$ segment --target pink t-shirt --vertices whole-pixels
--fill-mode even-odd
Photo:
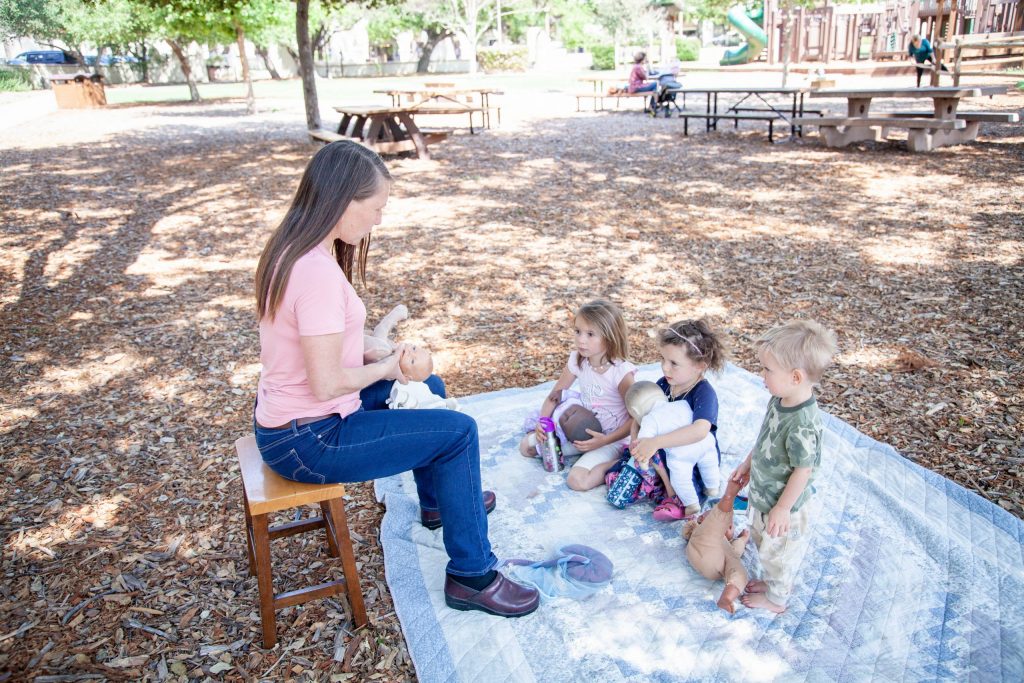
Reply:
[[[577,351],[572,351],[567,366],[569,370],[576,378],[583,405],[594,412],[602,427],[602,431],[607,434],[619,428],[630,417],[618,388],[620,383],[626,376],[636,372],[636,366],[628,361],[617,360],[603,373],[598,373],[585,358],[582,366],[578,365],[579,357]]]
[[[343,333],[342,350],[342,367],[360,367],[363,363],[363,331],[366,314],[365,307],[332,255],[319,245],[297,260],[293,267],[279,308],[273,320],[267,315],[259,324],[262,368],[257,391],[256,421],[266,427],[282,425],[294,419],[338,413],[343,416],[356,412],[360,405],[358,392],[343,395],[327,401],[317,401],[310,388],[299,337]]]

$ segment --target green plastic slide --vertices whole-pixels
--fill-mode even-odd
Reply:
[[[731,8],[727,14],[727,21],[741,34],[747,39],[747,43],[735,49],[727,50],[720,62],[721,66],[744,64],[755,60],[767,44],[767,36],[762,27],[763,21],[763,7],[747,11],[743,5],[738,5]]]

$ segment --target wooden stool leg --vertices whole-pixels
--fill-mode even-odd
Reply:
[[[368,625],[368,620],[362,595],[344,507],[341,499],[335,498],[325,502],[328,507],[336,536],[337,547],[340,551],[347,589],[348,599],[352,610],[354,623],[358,628]]]
[[[321,509],[321,514],[324,521],[324,526],[326,533],[329,555],[332,557],[339,557],[340,555],[336,539],[336,535],[333,529],[334,523],[327,501],[321,501],[319,505]]]
[[[265,514],[252,516],[253,536],[253,549],[255,560],[263,634],[264,648],[273,648],[277,641],[272,574],[270,553],[268,516]]]
[[[253,530],[252,519],[249,510],[249,503],[243,484],[242,488],[243,496],[243,503],[246,527],[246,545],[248,561],[248,571],[250,576],[256,576],[256,569],[253,551]]]

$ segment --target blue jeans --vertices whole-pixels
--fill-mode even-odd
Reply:
[[[363,405],[358,411],[343,418],[336,415],[299,427],[293,422],[283,429],[266,429],[254,423],[256,440],[264,460],[271,469],[287,479],[308,483],[361,482],[412,470],[422,510],[441,512],[443,520],[443,540],[449,559],[446,571],[456,576],[483,576],[497,564],[487,536],[487,519],[482,497],[477,424],[473,418],[451,410],[388,410],[385,403],[393,382],[380,381],[364,389],[360,394]],[[439,377],[431,376],[426,382],[434,393],[445,396],[444,383]]]

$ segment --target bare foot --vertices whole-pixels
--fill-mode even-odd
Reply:
[[[779,614],[785,612],[785,607],[779,605],[769,600],[763,592],[745,594],[740,598],[742,603],[749,608],[756,608],[765,609],[774,613]]]
[[[763,593],[767,592],[767,585],[764,581],[758,580],[752,580],[746,585],[745,590],[746,593]]]
[[[734,600],[740,596],[740,589],[731,584],[727,584],[716,604],[717,606],[731,614],[735,614]]]
[[[737,538],[742,539],[748,539],[750,534],[749,529],[744,529]],[[750,591],[749,588],[749,583],[748,585],[748,591],[746,592],[757,592],[755,591]]]

